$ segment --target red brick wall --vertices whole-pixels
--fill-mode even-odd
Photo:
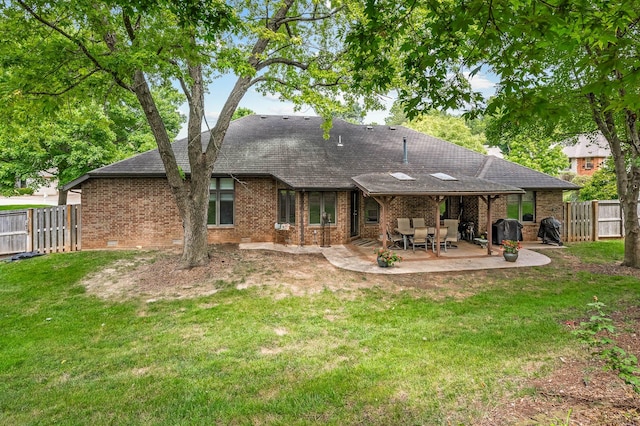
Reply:
[[[552,216],[563,222],[563,208],[562,191],[536,191],[536,198],[535,202],[536,214],[535,222],[524,222],[522,230],[524,241],[536,241],[541,219]],[[501,218],[506,218],[507,209],[506,206],[506,197],[503,196],[492,202],[492,223]],[[478,205],[479,217],[479,223],[476,224],[476,234],[486,232],[487,208],[485,203],[480,201]]]
[[[587,164],[586,158],[577,158],[577,164],[576,168],[577,172],[577,175],[588,176],[593,175],[596,171],[602,167],[602,163],[606,160],[602,157],[591,157],[592,168],[586,168],[586,162]]]
[[[83,183],[81,200],[82,206],[82,248],[87,249],[150,247],[163,247],[172,246],[175,240],[181,244],[183,235],[181,221],[166,179],[157,178],[131,179],[117,178],[115,179],[91,179]]]
[[[91,179],[82,184],[82,246],[87,249],[181,246],[183,235],[181,221],[172,195],[165,179],[161,178],[115,178],[111,179]],[[210,226],[208,230],[209,243],[272,242],[287,242],[297,246],[303,237],[304,245],[321,244],[322,227],[318,225],[308,225],[308,192],[297,192],[296,197],[296,222],[288,232],[274,230],[274,224],[277,220],[277,182],[270,178],[243,178],[235,183],[235,224],[231,226]],[[437,217],[434,202],[427,197],[397,197],[391,202],[387,226],[391,230],[397,226],[397,217],[423,217],[428,225],[434,225]],[[536,223],[526,224],[523,232],[525,240],[536,240],[540,219],[553,216],[562,221],[562,191],[539,191],[536,198]],[[331,245],[350,242],[350,191],[337,192],[337,217],[331,225],[329,234]],[[476,220],[476,233],[484,232],[486,227],[486,205],[475,197],[464,197],[462,220]],[[380,224],[365,224],[365,214],[360,214],[360,237],[377,239],[380,233]],[[492,215],[493,221],[506,216],[506,203],[502,196],[492,204]],[[458,204],[453,202],[451,215],[457,215]],[[361,194],[360,205],[363,212],[364,200]],[[299,211],[304,200],[304,215]]]

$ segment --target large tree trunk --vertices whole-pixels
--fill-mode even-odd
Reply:
[[[625,140],[621,139],[615,118],[610,109],[609,100],[604,96],[598,97],[593,94],[588,95],[593,117],[599,129],[608,141],[615,167],[617,190],[623,213],[623,221],[625,237],[625,248],[623,265],[635,268],[640,268],[640,224],[638,216],[638,199],[640,195],[640,166],[637,162],[640,157],[640,139],[637,126],[637,115],[628,109],[624,111]]]
[[[136,95],[143,109],[157,144],[169,184],[173,194],[182,220],[184,233],[184,247],[180,267],[189,268],[205,265],[209,261],[208,252],[208,238],[207,225],[209,186],[214,164],[234,111],[252,83],[251,76],[240,76],[222,109],[215,126],[210,133],[210,138],[205,149],[203,149],[201,128],[204,117],[204,93],[205,89],[201,64],[191,62],[188,66],[189,74],[189,83],[184,79],[179,80],[189,105],[188,131],[188,141],[187,146],[190,170],[190,179],[184,179],[177,162],[161,116],[157,109],[144,74],[140,69],[134,73],[134,84],[131,88]],[[283,23],[289,8],[293,5],[293,0],[286,0],[270,20],[268,26],[275,34]],[[258,70],[260,60],[269,43],[269,38],[260,38],[254,46],[251,56],[248,61],[251,67]]]
[[[190,196],[185,199],[180,201],[184,206],[179,210],[184,212],[182,216],[184,235],[184,247],[181,262],[181,267],[188,268],[205,265],[209,262],[208,246],[207,218],[209,191],[210,173],[200,173],[199,176],[193,173],[190,183],[191,192]]]
[[[68,191],[66,191],[61,188],[59,188],[58,191],[58,202],[57,200],[58,205],[66,205],[67,203],[67,199]]]
[[[635,268],[640,268],[640,225],[638,219],[638,212],[637,207],[638,203],[637,199],[634,200],[630,197],[624,200],[621,200],[621,204],[623,212],[625,233],[624,249],[624,256],[623,265]]]

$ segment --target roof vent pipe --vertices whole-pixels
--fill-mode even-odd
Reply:
[[[408,157],[407,142],[407,138],[405,137],[403,137],[403,164],[408,164]]]

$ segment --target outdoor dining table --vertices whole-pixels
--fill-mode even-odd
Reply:
[[[394,228],[395,232],[396,232],[401,234],[403,238],[404,250],[407,250],[408,240],[408,236],[413,236],[415,232],[415,228],[405,228],[407,229]]]
[[[408,237],[415,235],[415,228],[407,228],[403,229],[399,228],[394,228],[395,232],[396,232],[402,235],[403,239],[404,250],[407,250],[408,242]],[[435,227],[429,225],[428,230],[430,231],[427,238],[432,241],[435,237]],[[447,227],[442,227],[439,229],[447,229]]]

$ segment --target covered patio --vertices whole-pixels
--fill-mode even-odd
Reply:
[[[380,235],[385,236],[394,228],[392,222],[396,220],[390,217],[391,204],[397,197],[424,197],[426,202],[430,202],[434,209],[433,217],[440,218],[440,207],[448,197],[476,197],[483,202],[486,207],[486,224],[487,234],[486,255],[491,256],[493,252],[492,241],[492,204],[497,198],[511,194],[522,194],[526,191],[519,188],[489,181],[479,178],[463,176],[453,176],[443,173],[407,175],[403,173],[369,173],[356,176],[352,178],[356,185],[366,197],[371,197],[377,201],[380,206]],[[435,219],[435,223],[426,225],[435,227],[435,255],[440,258],[441,252],[440,229],[441,221]],[[382,241],[383,247],[387,248],[387,238],[383,237]]]

